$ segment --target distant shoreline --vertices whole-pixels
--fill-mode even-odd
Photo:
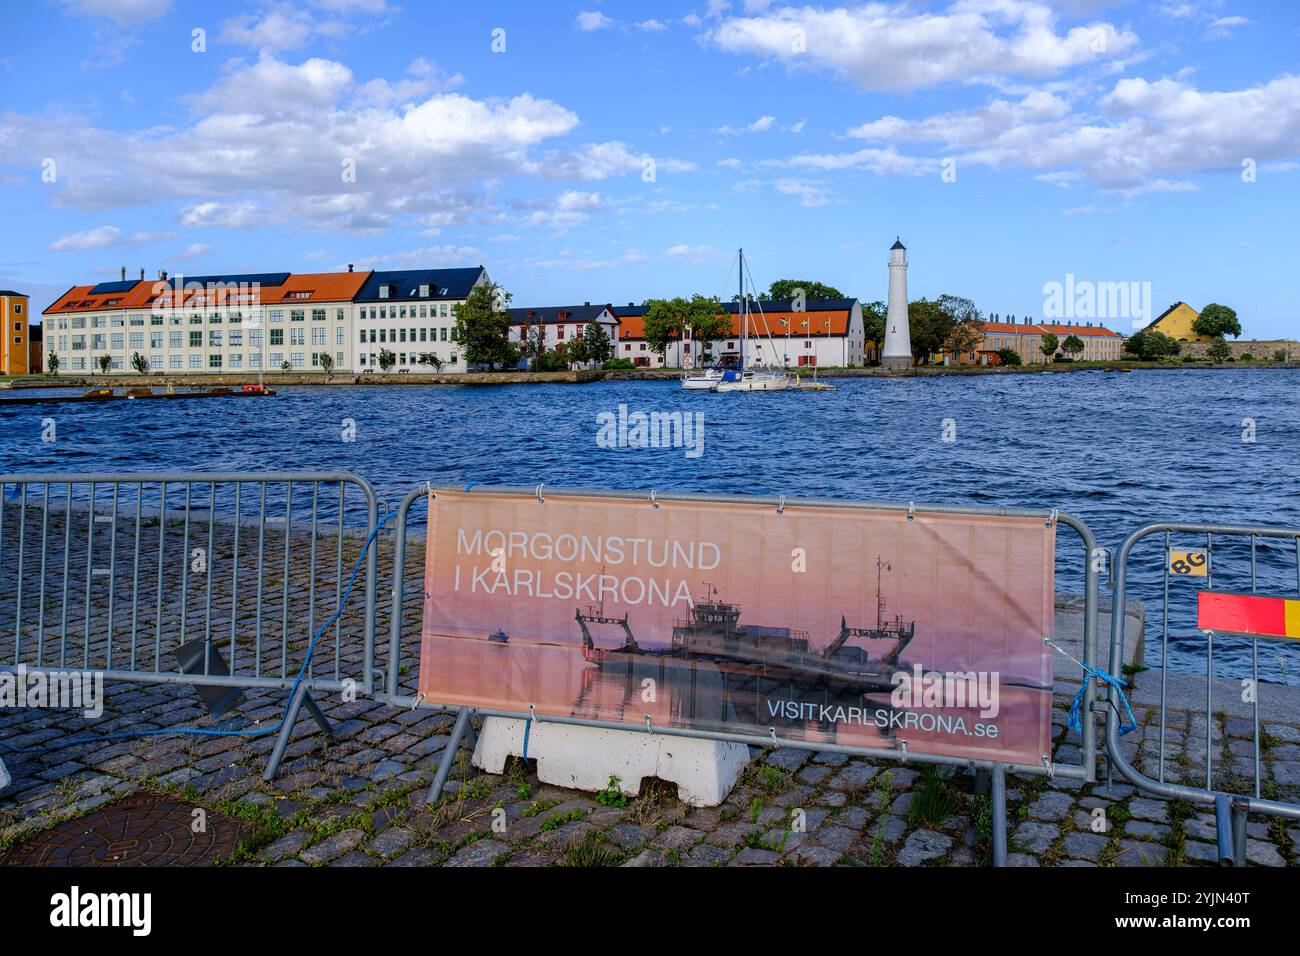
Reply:
[[[640,381],[675,380],[681,376],[682,369],[588,370],[560,372],[471,372],[450,374],[400,373],[353,375],[334,374],[327,382],[321,374],[266,373],[262,379],[268,387],[297,386],[333,387],[363,385],[389,386],[432,385],[487,386],[521,384],[586,384],[603,381]],[[1265,361],[1208,362],[1113,361],[1054,363],[1013,366],[921,366],[904,373],[889,372],[879,367],[829,367],[817,369],[816,378],[838,379],[1068,373],[1090,371],[1113,372],[1196,369],[1300,369],[1300,364]],[[186,388],[242,385],[257,382],[256,376],[223,374],[182,376],[128,375],[60,377],[31,376],[0,379],[0,391],[49,388],[162,387],[168,384]],[[809,381],[814,377],[811,368],[790,371]]]

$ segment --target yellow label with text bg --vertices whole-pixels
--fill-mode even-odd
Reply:
[[[1203,550],[1171,550],[1169,552],[1168,573],[1173,576],[1198,577],[1206,577],[1209,563],[1208,553]]]

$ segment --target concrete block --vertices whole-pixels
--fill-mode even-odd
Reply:
[[[611,777],[619,777],[619,790],[630,797],[638,793],[644,778],[655,777],[676,784],[681,801],[695,807],[717,806],[725,799],[739,779],[750,759],[748,747],[739,743],[661,735],[632,730],[615,730],[546,722],[534,721],[529,732],[528,757],[536,760],[540,782],[593,792],[605,789]],[[523,756],[525,720],[491,717],[485,719],[473,755],[473,764],[489,773],[502,774],[509,756]]]
[[[0,791],[2,791],[10,785],[11,781],[11,777],[5,766],[2,758],[0,758]]]

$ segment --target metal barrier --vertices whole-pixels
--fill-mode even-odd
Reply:
[[[393,583],[387,654],[383,660],[377,647],[375,665],[384,685],[379,697],[391,705],[457,714],[452,734],[440,759],[429,800],[438,800],[460,745],[467,736],[473,744],[472,715],[532,720],[627,731],[633,728],[630,724],[572,716],[540,716],[535,712],[462,707],[427,699],[417,689],[421,600],[407,602],[408,592],[423,598],[423,561],[413,569],[407,569],[407,543],[410,512],[416,501],[438,491],[468,491],[465,485],[422,485],[405,496],[396,511]],[[914,514],[929,513],[1042,518],[1045,522],[1063,524],[1076,532],[1082,545],[1085,610],[1083,664],[1097,666],[1096,638],[1098,575],[1104,560],[1091,531],[1082,521],[1061,512],[1005,508],[967,508],[939,505],[720,495],[598,491],[546,487],[544,497],[594,495],[643,501],[746,502],[783,508],[803,505],[851,509],[868,509]],[[647,716],[645,726],[636,729],[669,736],[692,737],[734,742],[764,748],[786,747],[851,754],[874,759],[937,764],[973,768],[991,778],[994,865],[1005,865],[1007,852],[1006,789],[1005,775],[1009,765],[959,757],[817,742],[778,736],[774,728],[765,736],[652,724]],[[1095,713],[1103,701],[1098,690],[1082,709],[1079,763],[1059,763],[1049,757],[1039,766],[1013,766],[1011,770],[1095,782],[1096,760]],[[544,501],[541,487],[469,487],[478,492],[503,494],[535,495]],[[412,642],[403,641],[403,635],[413,625],[418,639]],[[420,584],[408,588],[407,574],[420,577]],[[414,644],[416,658],[409,658]]]
[[[265,776],[274,777],[303,705],[327,734],[332,728],[310,694],[352,687],[372,693],[376,558],[373,546],[365,557],[364,590],[318,640],[308,665],[313,636],[338,610],[362,543],[375,527],[378,504],[367,481],[347,473],[174,473],[150,474],[23,474],[0,476],[0,671],[55,675],[72,670],[102,674],[104,679],[193,685],[217,717],[236,703],[240,689],[293,688]]]
[[[1179,606],[1171,612],[1171,600],[1181,606],[1177,591],[1171,591],[1171,582],[1183,577],[1203,579],[1208,590],[1214,586],[1215,574],[1241,582],[1234,589],[1256,594],[1262,576],[1275,586],[1300,586],[1300,531],[1261,527],[1166,523],[1153,523],[1136,530],[1123,541],[1115,560],[1113,607],[1123,607],[1129,587],[1129,563],[1135,546],[1154,535],[1163,535],[1161,570],[1163,597],[1161,619],[1162,670],[1160,691],[1158,761],[1155,779],[1149,776],[1127,759],[1119,746],[1119,690],[1111,688],[1105,743],[1111,764],[1140,789],[1164,797],[1214,806],[1221,863],[1245,864],[1247,814],[1253,812],[1300,820],[1300,804],[1264,797],[1261,756],[1259,637],[1228,638],[1249,643],[1254,694],[1251,705],[1253,778],[1238,778],[1221,760],[1217,779],[1214,755],[1214,631],[1198,631],[1194,615],[1190,627],[1181,627],[1182,635],[1204,638],[1206,676],[1204,724],[1205,737],[1204,768],[1202,785],[1195,785],[1185,773],[1182,782],[1171,780],[1166,751],[1171,615],[1176,629],[1188,608]],[[1113,616],[1109,669],[1119,675],[1124,659],[1124,616]],[[1173,535],[1196,535],[1196,543],[1185,550],[1174,548]],[[1287,542],[1289,555],[1266,545],[1278,541]]]

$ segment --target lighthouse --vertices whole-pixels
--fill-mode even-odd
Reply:
[[[910,370],[913,364],[910,336],[907,291],[907,264],[906,248],[897,238],[890,251],[886,326],[883,348],[881,355],[881,366],[887,370],[900,371]]]

